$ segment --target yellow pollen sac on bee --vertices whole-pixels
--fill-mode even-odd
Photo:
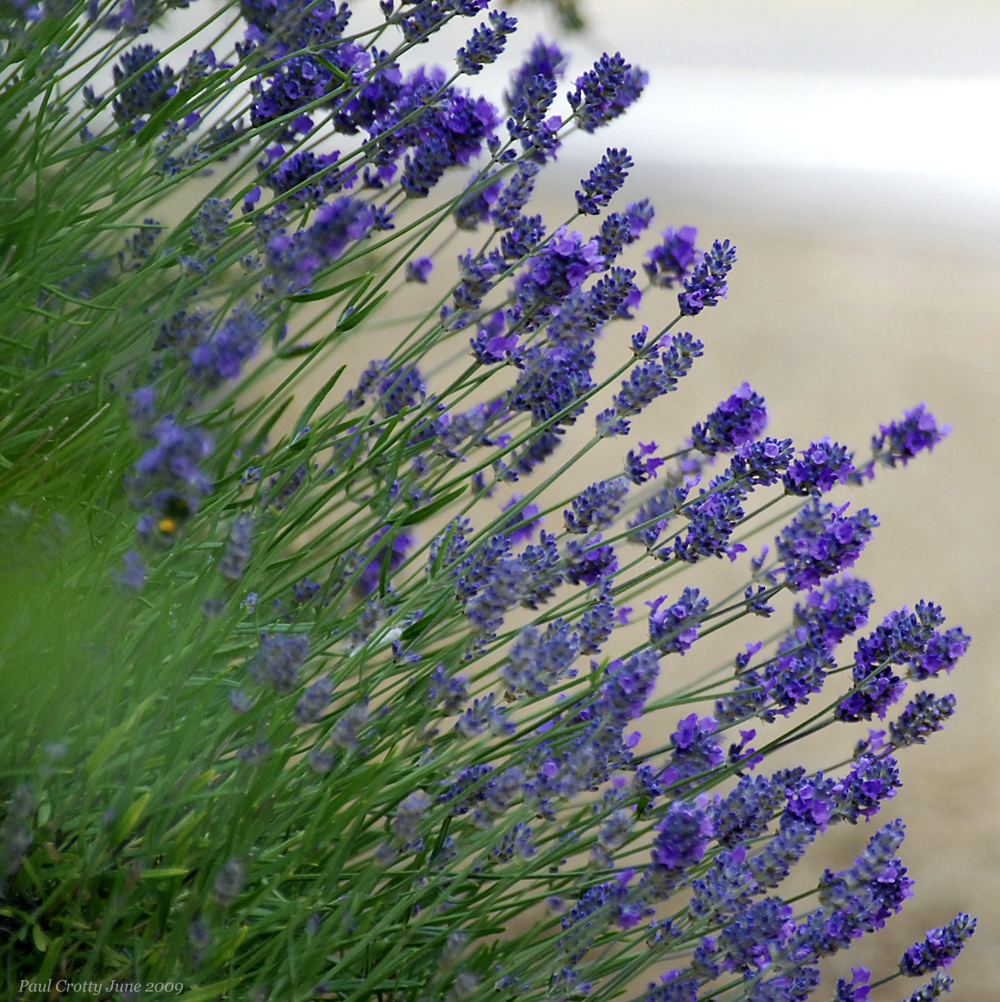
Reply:
[[[167,517],[159,520],[157,527],[159,531],[165,534],[171,534],[177,531],[178,527],[178,523],[175,519]]]

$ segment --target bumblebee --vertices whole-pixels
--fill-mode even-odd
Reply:
[[[189,503],[183,498],[177,495],[171,495],[162,507],[160,517],[156,523],[157,530],[164,536],[176,536],[192,513]]]

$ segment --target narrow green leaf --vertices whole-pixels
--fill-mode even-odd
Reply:
[[[388,296],[388,290],[383,290],[371,301],[359,310],[352,312],[347,312],[353,307],[348,307],[341,315],[335,327],[335,331],[348,331],[354,328],[370,315],[382,302]]]
[[[405,516],[396,523],[402,527],[414,525],[424,521],[456,501],[466,492],[466,487],[462,486]]]
[[[330,288],[313,292],[292,295],[287,297],[288,301],[299,303],[315,302],[332,297],[354,286],[363,285],[366,289],[375,276],[368,273],[338,284]]]
[[[309,424],[313,415],[346,369],[346,364],[340,367],[311,399],[301,413],[296,423],[295,429],[296,433]]]

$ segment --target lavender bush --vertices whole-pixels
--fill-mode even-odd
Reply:
[[[654,206],[620,196],[633,159],[612,147],[575,190],[576,213],[555,226],[530,210],[535,181],[573,131],[596,132],[640,98],[647,75],[617,53],[575,70],[557,44],[537,40],[498,103],[475,94],[479,71],[501,57],[516,20],[482,0],[385,1],[351,10],[330,0],[253,0],[210,7],[193,32],[159,51],[150,28],[181,0],[4,0],[0,103],[2,125],[0,527],[5,576],[0,612],[0,948],[8,997],[157,997],[408,1002],[492,999],[803,1000],[820,985],[819,962],[883,926],[911,894],[900,820],[886,819],[845,870],[825,870],[811,891],[782,898],[781,882],[829,825],[871,820],[901,785],[895,753],[942,728],[956,702],[925,687],[965,655],[970,638],[924,599],[870,627],[871,587],[851,571],[879,520],[847,495],[936,445],[946,433],[923,404],[882,426],[861,460],[843,444],[768,436],[765,399],[743,383],[691,429],[664,430],[665,446],[629,436],[634,418],[675,389],[708,348],[680,326],[724,298],[737,251],[726,239],[699,250],[693,227],[653,228]],[[976,927],[964,913],[912,946],[891,970],[856,969],[834,989],[837,1002],[865,1002],[878,984],[922,1002],[950,989],[945,970]],[[830,724],[871,721],[872,728],[838,764],[777,769],[775,755]],[[733,656],[684,685],[670,684],[671,667],[723,628]],[[418,46],[452,21],[468,25],[452,66],[423,66]],[[687,571],[714,557],[730,572],[726,593],[707,596]],[[345,344],[379,344],[361,375],[345,376]],[[411,291],[430,283],[442,293],[432,309],[413,315]],[[594,362],[602,333],[616,363],[604,372]],[[631,244],[644,247],[644,275],[624,265]],[[636,331],[641,298],[663,321]],[[583,467],[594,481],[582,491],[565,485]],[[589,439],[567,432],[592,421]]]

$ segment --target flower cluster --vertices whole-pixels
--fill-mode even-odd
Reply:
[[[883,825],[854,862],[786,902],[780,886],[830,825],[873,820],[903,785],[899,751],[927,741],[955,713],[955,698],[923,691],[832,765],[785,766],[791,742],[821,727],[885,718],[909,687],[953,671],[971,638],[925,600],[868,625],[873,589],[850,575],[879,520],[835,495],[933,448],[947,433],[922,405],[882,428],[865,463],[832,438],[766,437],[766,400],[743,382],[686,435],[655,402],[680,388],[706,344],[676,325],[725,299],[736,250],[726,239],[698,251],[693,225],[648,233],[656,212],[648,199],[627,200],[633,156],[611,147],[572,191],[573,219],[556,225],[539,211],[545,171],[572,135],[608,125],[640,98],[647,75],[616,52],[579,71],[557,44],[533,42],[502,97],[488,91],[518,22],[488,0],[383,0],[358,20],[343,0],[243,0],[231,10],[244,24],[232,58],[135,43],[176,0],[100,0],[74,7],[47,1],[0,9],[0,118],[10,185],[0,373],[8,409],[0,484],[0,546],[11,580],[2,597],[4,659],[33,669],[4,679],[5,744],[0,769],[0,955],[12,980],[44,976],[116,979],[126,967],[209,999],[236,985],[250,997],[415,997],[472,1002],[492,993],[558,1001],[611,998],[644,964],[673,966],[645,995],[650,1002],[695,1002],[720,988],[748,1002],[799,1002],[818,986],[822,961],[882,926],[911,893],[899,821]],[[933,978],[913,999],[934,998],[975,923],[963,914],[905,952],[898,974]],[[837,1002],[867,1002],[874,974],[860,967],[836,986]],[[438,30],[461,41],[450,69],[423,61]],[[791,620],[750,642],[739,631],[792,606]],[[714,556],[710,600],[691,569]],[[747,552],[753,534],[772,525],[773,544]],[[637,441],[632,426],[652,419],[656,440]],[[530,909],[532,927],[518,932],[509,918]],[[720,668],[708,647],[739,652]],[[572,429],[594,401],[594,425]],[[347,341],[372,348],[359,365]]]

